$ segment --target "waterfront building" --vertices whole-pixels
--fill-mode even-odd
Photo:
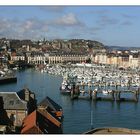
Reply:
[[[117,54],[109,53],[107,59],[107,64],[108,64],[121,67],[125,68],[129,67],[129,55],[127,54]]]
[[[14,61],[19,61],[20,60],[25,61],[25,54],[21,52],[15,53],[15,52],[11,54],[11,60]]]
[[[111,64],[110,65],[113,63],[112,58],[113,58],[113,54],[109,53],[107,57],[107,64]]]
[[[123,63],[119,63],[119,66],[124,68],[128,68],[129,66],[129,54],[122,54],[121,57],[122,61],[121,62]]]
[[[27,62],[30,64],[37,64],[35,65],[42,64],[46,64],[46,58],[44,54],[45,53],[40,52],[31,52],[30,55],[27,55]]]
[[[105,52],[101,53],[102,52],[93,54],[91,58],[92,62],[94,62],[100,64],[107,64],[121,67],[126,68],[130,67],[132,68],[136,68],[140,67],[140,54],[138,53],[131,53],[127,51],[111,51],[113,52],[103,53]]]
[[[114,66],[118,66],[119,62],[120,59],[118,55],[113,53],[108,53],[107,58],[107,64],[114,65]]]
[[[119,59],[118,61],[119,58],[118,55],[114,55],[112,58],[112,64],[115,66],[119,65],[118,64]]]
[[[55,53],[53,54],[49,54],[49,59],[48,57],[49,61],[49,65],[50,64],[54,63],[52,64],[59,63],[68,63],[69,62],[74,63],[78,63],[85,62],[87,57],[87,55],[86,54],[74,53]]]
[[[39,52],[28,52],[22,53],[24,52],[20,53],[15,53],[15,52],[11,54],[11,60],[14,61],[21,61],[19,60],[25,61],[29,64],[37,64],[35,65],[40,64],[46,64],[46,58],[44,54],[45,53]]]
[[[107,62],[107,54],[105,53],[97,53],[94,58],[94,62],[97,63],[102,64],[106,64]]]
[[[136,68],[140,67],[140,57],[139,53],[131,53],[129,56],[129,66],[132,68]]]

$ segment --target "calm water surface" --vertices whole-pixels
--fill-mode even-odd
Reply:
[[[70,97],[68,96],[61,95],[59,92],[59,88],[61,84],[62,80],[62,78],[58,76],[53,76],[46,73],[42,73],[32,70],[34,69],[29,69],[29,70],[17,72],[16,75],[17,75],[18,81],[16,84],[0,85],[0,91],[18,91],[24,88],[25,87],[27,87],[32,91],[36,93],[36,97],[38,101],[38,104],[44,97],[48,96],[51,98],[63,107],[64,112],[63,133],[66,134],[80,134],[84,132],[89,130],[91,127],[91,115],[92,117],[93,126],[94,128],[99,127],[125,127],[135,129],[140,129],[140,100],[138,103],[132,102],[125,102],[119,103],[107,101],[104,101],[92,102],[88,100],[77,100],[71,101]]]

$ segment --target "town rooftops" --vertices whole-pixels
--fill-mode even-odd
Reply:
[[[26,93],[31,94],[33,94],[35,97],[35,93],[31,91],[27,88],[25,88],[17,92],[17,95],[23,100],[25,100],[25,95]]]
[[[46,112],[39,111],[35,110],[35,111],[28,115],[23,121],[23,127],[21,131],[21,134],[43,134],[52,133],[56,133],[60,132],[58,130],[60,129],[60,125],[61,123],[53,117],[50,113],[45,111]]]
[[[3,109],[20,109],[18,110],[23,109],[27,109],[27,103],[19,98],[19,97],[16,92],[0,92],[0,103],[3,107]]]
[[[55,111],[62,110],[62,107],[56,103],[50,98],[48,96],[37,105],[39,106],[43,106],[45,108],[49,107],[53,110]]]

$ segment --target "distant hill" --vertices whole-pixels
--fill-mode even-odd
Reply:
[[[105,46],[106,49],[111,50],[140,50],[140,47],[131,47],[117,46]]]
[[[106,49],[105,48],[104,44],[98,41],[93,40],[79,39],[71,39],[69,40],[63,39],[45,40],[46,39],[42,40],[35,41],[29,40],[25,40],[13,39],[9,39],[4,38],[0,39],[0,48],[5,45],[7,46],[7,44],[5,44],[5,41],[9,40],[9,46],[11,49],[22,50],[26,49],[26,47],[23,47],[28,45],[31,47],[29,48],[34,48],[38,50],[41,50],[41,48],[43,52],[54,52],[71,53],[92,53],[94,49],[98,50],[102,49]]]
[[[93,50],[94,49],[103,49],[105,48],[103,44],[101,42],[90,40],[78,39],[64,40],[60,40],[56,39],[58,40],[48,41],[47,42],[47,43],[42,46],[48,50],[48,51],[67,52],[67,53],[70,52],[80,52],[78,53],[82,52],[85,53]]]

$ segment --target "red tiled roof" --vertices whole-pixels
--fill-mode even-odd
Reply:
[[[55,116],[49,112],[46,111],[48,110],[35,110],[35,111],[28,115],[23,121],[23,129],[21,130],[21,134],[39,134],[44,133],[44,131],[47,127],[48,131],[52,132],[51,131],[53,130],[51,130],[52,128],[50,127],[55,127],[53,126],[60,128],[61,128],[61,123],[59,119],[55,118]],[[51,128],[48,128],[49,127]]]
[[[37,125],[36,124],[37,112],[35,109],[35,111],[28,115],[23,121],[23,127],[24,127],[21,132],[22,133],[24,133],[33,127]]]

